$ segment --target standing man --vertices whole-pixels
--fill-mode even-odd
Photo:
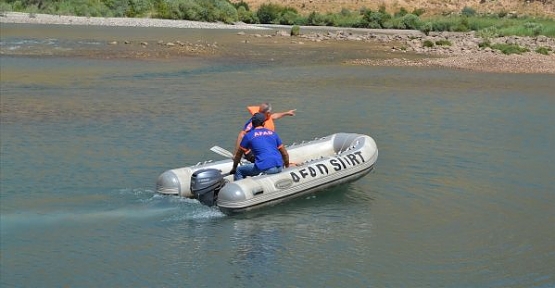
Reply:
[[[233,167],[229,174],[234,174],[234,180],[239,180],[249,176],[255,176],[261,173],[272,174],[281,172],[284,166],[289,168],[289,155],[277,133],[264,127],[266,119],[266,115],[262,113],[255,113],[251,120],[253,128],[244,135],[234,156],[233,161]],[[244,165],[237,167],[244,152],[252,150],[255,158],[253,163]]]
[[[261,113],[265,115],[265,122],[264,127],[272,131],[275,131],[275,126],[274,121],[281,118],[285,116],[295,116],[296,109],[289,110],[284,112],[280,112],[272,113],[272,108],[270,103],[266,102],[256,106],[248,106],[247,109],[252,116],[257,113]],[[239,148],[241,141],[245,134],[252,129],[251,117],[245,124],[243,128],[239,134],[236,141],[236,153]],[[251,162],[254,162],[254,157],[250,151],[244,151],[245,158]]]

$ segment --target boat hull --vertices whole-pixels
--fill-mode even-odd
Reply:
[[[229,215],[242,213],[257,209],[264,207],[276,205],[285,201],[311,194],[333,187],[343,184],[348,183],[355,181],[369,173],[374,169],[373,164],[370,168],[354,174],[348,175],[347,177],[308,188],[295,193],[275,197],[265,202],[259,201],[255,203],[225,203],[221,200],[218,204],[219,209],[225,214]]]
[[[298,164],[285,169],[281,173],[268,175],[261,175],[234,181],[231,174],[225,177],[226,182],[220,190],[214,193],[217,197],[216,204],[223,213],[230,214],[244,212],[266,206],[275,204],[310,193],[315,192],[344,183],[355,181],[373,170],[378,156],[378,150],[375,142],[370,136],[354,133],[338,133],[299,144],[294,144],[287,147],[290,157],[290,161]],[[169,170],[160,175],[157,184],[157,193],[194,198],[194,191],[191,191],[191,175],[199,170],[216,169],[223,175],[229,174],[232,167],[232,161],[228,159],[222,161],[202,163],[192,166]]]

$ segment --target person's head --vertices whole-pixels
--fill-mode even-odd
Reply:
[[[251,119],[253,127],[256,127],[263,126],[265,121],[266,121],[266,116],[264,113],[260,113],[260,112],[254,114]]]
[[[259,112],[265,114],[267,116],[269,116],[271,113],[272,107],[270,103],[266,102],[261,104],[260,104],[259,108]]]

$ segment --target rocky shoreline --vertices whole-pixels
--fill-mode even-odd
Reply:
[[[357,59],[350,62],[351,64],[381,66],[437,66],[487,72],[516,73],[548,73],[555,74],[555,39],[544,36],[530,37],[522,37],[514,36],[489,38],[490,46],[498,44],[506,44],[517,45],[529,51],[521,54],[504,55],[501,51],[487,47],[480,47],[485,40],[477,36],[474,32],[462,33],[445,32],[426,35],[418,31],[412,31],[415,33],[393,34],[386,34],[373,31],[362,34],[340,31],[338,32],[328,32],[324,34],[319,33],[301,36],[311,41],[324,41],[329,39],[385,43],[385,47],[389,46],[391,51],[402,56],[389,59],[380,60],[366,59]],[[413,57],[402,57],[404,53],[413,53],[430,57],[415,59]],[[537,53],[538,48],[548,51],[547,55]]]
[[[391,58],[385,59],[355,59],[345,63],[353,65],[391,66],[434,66],[477,71],[507,73],[546,73],[555,74],[555,39],[543,36],[533,37],[498,37],[488,39],[493,44],[514,44],[530,50],[526,53],[506,55],[499,51],[488,47],[480,47],[484,39],[475,35],[475,33],[433,33],[426,35],[419,31],[374,30],[370,29],[345,29],[330,27],[301,27],[301,36],[295,37],[290,36],[290,27],[275,25],[252,25],[241,23],[231,25],[220,23],[210,23],[180,20],[172,20],[141,18],[102,18],[20,13],[11,12],[0,14],[0,23],[39,24],[109,26],[185,28],[202,29],[231,29],[238,30],[238,37],[247,37],[246,43],[249,37],[261,38],[270,43],[277,38],[290,38],[292,44],[303,44],[304,42],[353,41],[368,43],[390,52]],[[179,49],[189,51],[206,51],[202,47],[186,45],[178,42],[158,43],[160,47]],[[262,36],[257,32],[250,30],[277,30],[275,33]],[[539,47],[549,52],[547,56],[536,52]],[[213,54],[217,46],[208,46]],[[143,47],[148,43],[140,43]],[[113,41],[112,45],[118,44]]]

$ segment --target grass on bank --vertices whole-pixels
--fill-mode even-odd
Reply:
[[[501,18],[495,15],[488,15],[484,16],[444,16],[429,18],[425,20],[430,22],[433,26],[432,31],[446,31],[461,32],[476,31],[479,33],[486,33],[489,37],[506,36],[537,36],[542,35],[550,37],[555,37],[555,20],[547,18],[530,17],[508,18]]]
[[[445,16],[425,16],[425,9],[415,9],[411,11],[402,8],[394,12],[386,11],[385,5],[376,10],[367,9],[363,7],[356,11],[343,9],[337,13],[328,13],[324,14],[313,12],[307,15],[301,15],[293,8],[276,4],[263,4],[255,12],[244,2],[232,3],[228,0],[41,0],[1,0],[0,5],[0,12],[10,11],[59,15],[66,15],[96,17],[145,17],[166,19],[232,23],[240,21],[251,24],[276,24],[306,26],[324,26],[387,29],[413,29],[420,30],[425,33],[446,31],[457,32],[475,31],[483,37],[514,36],[537,36],[542,35],[555,38],[555,19],[547,18],[523,16],[502,12],[496,14],[480,15],[470,7],[465,7],[458,14]]]

